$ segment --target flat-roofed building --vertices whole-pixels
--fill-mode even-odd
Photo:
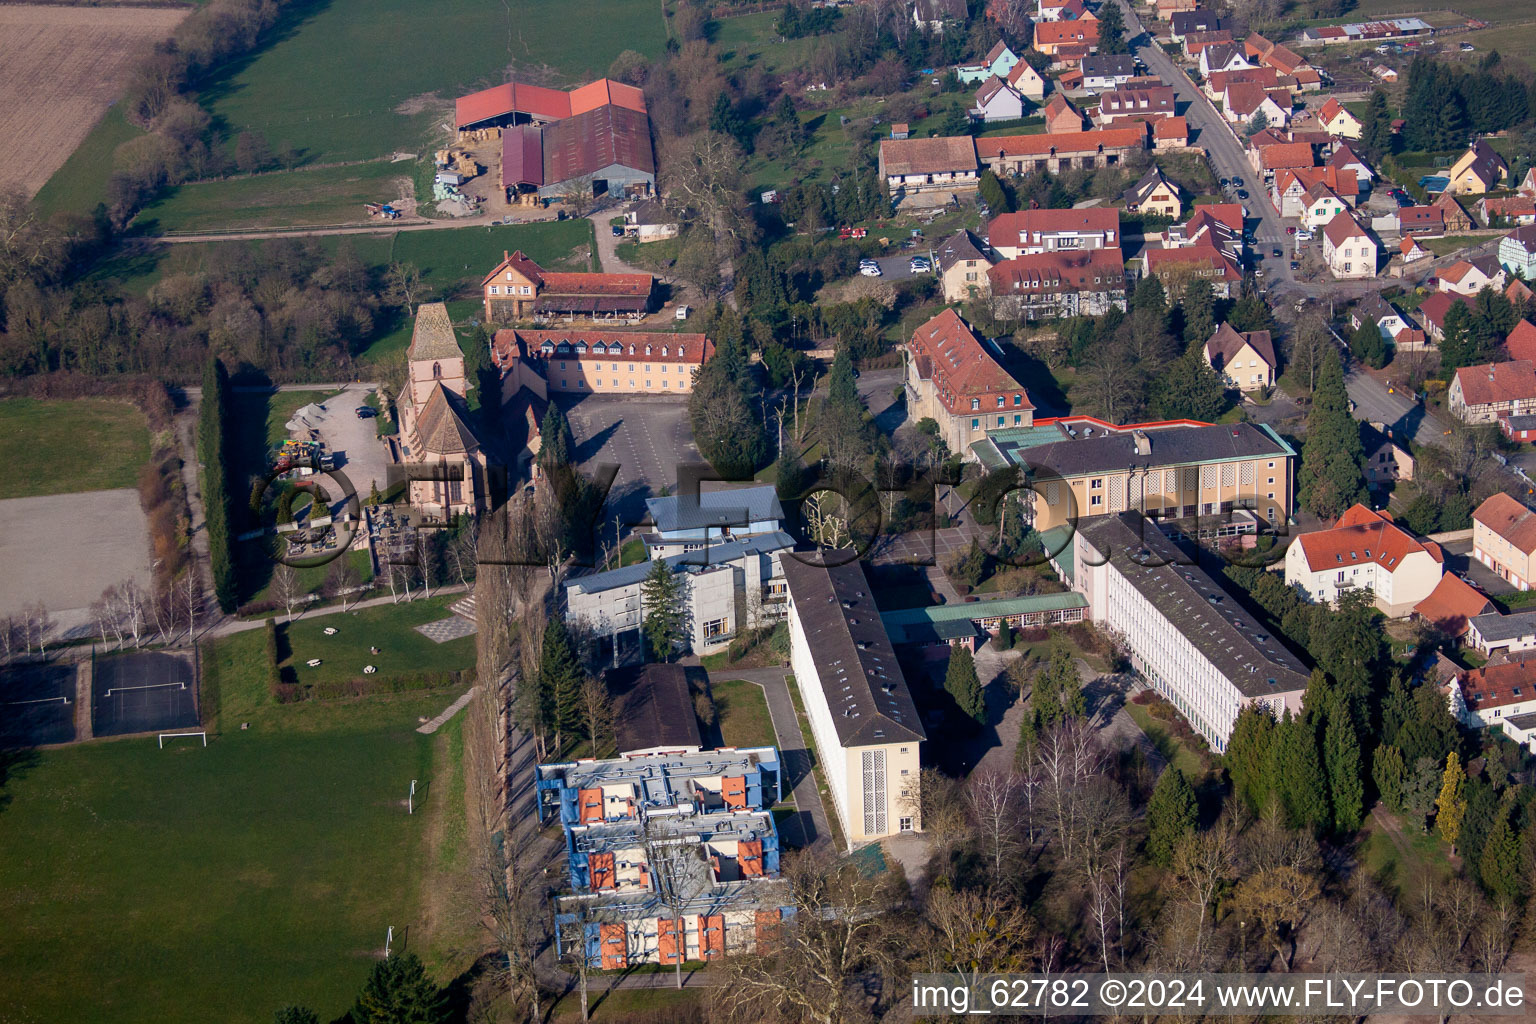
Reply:
[[[1132,665],[1157,692],[1169,700],[1216,752],[1224,751],[1239,712],[1250,704],[1260,704],[1278,716],[1286,710],[1299,714],[1309,675],[1302,663],[1203,568],[1185,555],[1152,523],[1133,511],[1083,521],[1073,539],[1075,570],[1072,587],[1087,597],[1092,620],[1116,634],[1130,651]]]
[[[783,569],[789,586],[791,665],[848,850],[891,835],[922,830],[919,808],[920,745],[927,738],[869,585],[852,549],[787,557]]]

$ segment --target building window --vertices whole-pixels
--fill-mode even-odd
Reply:
[[[882,835],[887,831],[886,810],[886,752],[882,749],[862,751],[861,755],[864,819],[863,826],[865,835]]]

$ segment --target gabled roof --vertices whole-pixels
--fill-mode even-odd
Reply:
[[[990,262],[984,250],[984,243],[968,229],[961,229],[941,243],[938,249],[938,261],[941,271],[946,271],[958,263],[969,260],[980,260],[984,262]]]
[[[469,422],[471,414],[462,397],[444,387],[441,382],[436,382],[433,387],[416,422],[415,431],[419,441],[418,454],[449,455],[473,453],[480,448],[480,442]]]
[[[1024,387],[1000,365],[953,308],[947,308],[914,330],[908,345],[914,358],[929,366],[937,396],[949,411],[956,414],[969,412],[972,398],[1003,396],[1009,398],[1008,408],[1014,408],[1011,395],[1020,395],[1019,409],[1034,407]]]
[[[1421,542],[1393,523],[1388,517],[1357,504],[1346,511],[1333,528],[1300,535],[1296,540],[1309,570],[1315,574],[1349,566],[1374,563],[1394,573],[1408,556],[1425,552],[1435,563],[1443,563],[1443,555],[1438,546],[1430,542]]]
[[[463,357],[445,305],[441,302],[423,303],[418,307],[413,327],[412,340],[408,356],[410,360],[437,360]]]
[[[1536,364],[1529,360],[1518,359],[1499,363],[1492,363],[1460,368],[1456,371],[1455,380],[1460,387],[1464,403],[1468,406],[1481,406],[1504,402],[1536,400]]]
[[[1493,606],[1487,595],[1452,573],[1444,573],[1433,591],[1414,607],[1415,614],[1432,623],[1444,633],[1452,637],[1459,637],[1467,631],[1469,620],[1491,610]]]
[[[868,582],[854,552],[846,549],[819,557],[809,553],[782,557],[781,564],[794,611],[820,679],[797,677],[798,687],[821,686],[840,745],[845,748],[927,739],[911,693],[900,668]]]
[[[1505,341],[1506,351],[1511,359],[1536,361],[1536,325],[1525,319],[1521,319],[1508,335]]]
[[[1277,366],[1270,331],[1238,332],[1224,321],[1205,345],[1206,353],[1213,365],[1226,365],[1246,344],[1271,368]]]
[[[952,172],[959,170],[974,170],[977,162],[974,143],[970,136],[946,136],[937,138],[882,140],[880,147],[880,157],[887,175],[911,175]]]
[[[1508,494],[1500,492],[1490,496],[1473,513],[1473,519],[1526,554],[1536,553],[1536,514]]]

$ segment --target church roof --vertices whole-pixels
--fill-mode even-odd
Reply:
[[[418,308],[413,330],[412,341],[408,358],[414,360],[462,358],[462,354],[444,302],[421,303]]]
[[[469,424],[469,410],[462,397],[437,382],[428,398],[417,421],[416,431],[419,442],[419,454],[450,455],[472,453],[480,448],[480,442],[474,430]]]

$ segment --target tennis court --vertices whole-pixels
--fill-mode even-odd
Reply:
[[[196,727],[199,720],[196,697],[196,674],[192,655],[157,652],[140,652],[96,658],[94,667],[93,690],[93,730],[96,737]]]
[[[46,664],[15,667],[0,672],[0,745],[24,745],[29,746],[72,742],[75,738],[75,666],[71,664]]]

